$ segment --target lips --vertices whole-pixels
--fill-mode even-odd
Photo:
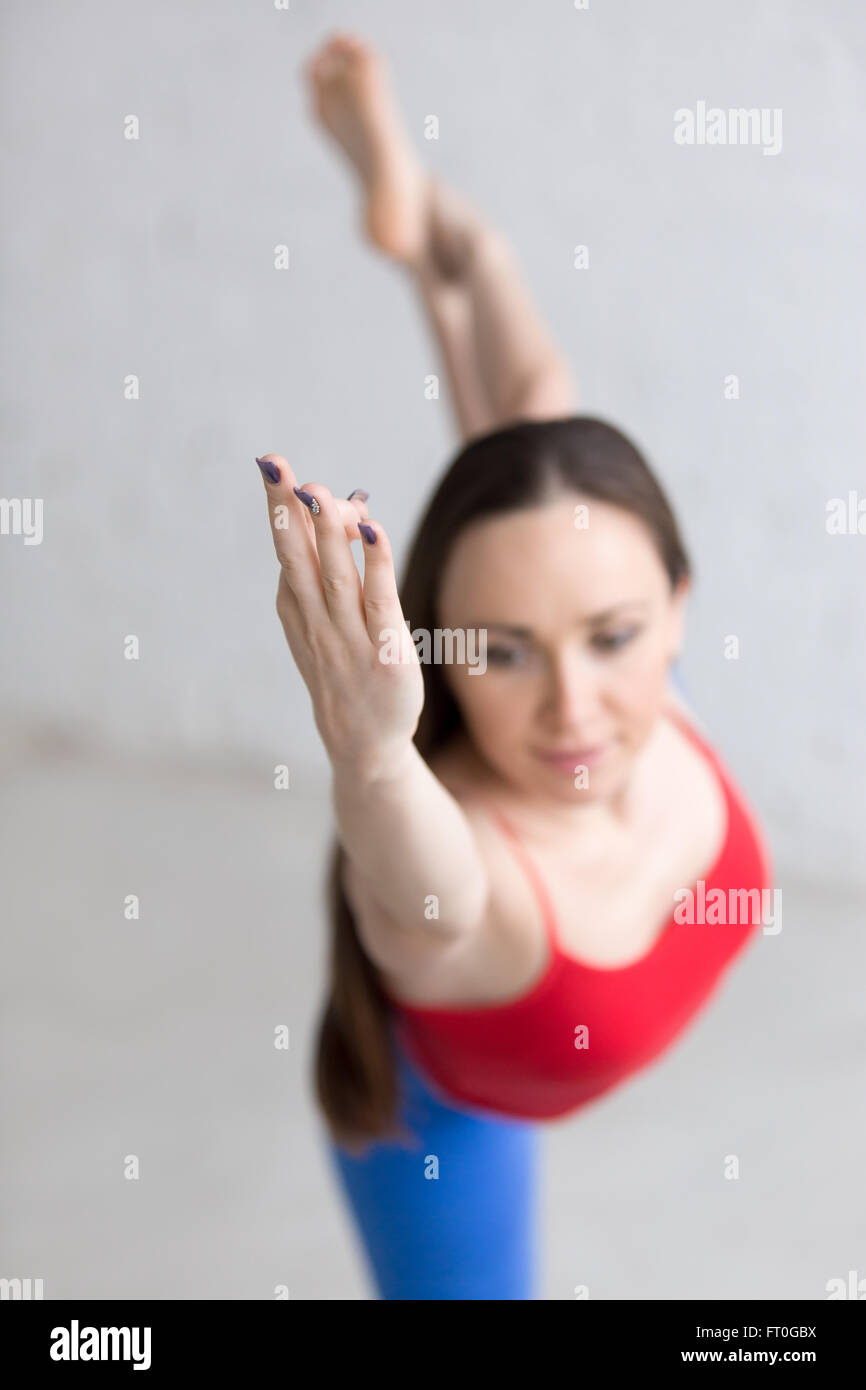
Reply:
[[[606,756],[610,749],[610,742],[587,747],[557,750],[539,751],[538,756],[545,762],[555,767],[572,772],[576,766],[591,766],[599,762]]]

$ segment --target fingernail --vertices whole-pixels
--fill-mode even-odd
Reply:
[[[375,544],[377,540],[376,532],[373,527],[363,522],[358,522],[359,530],[364,540],[371,544]]]
[[[281,476],[279,469],[275,464],[268,460],[261,459],[257,457],[255,461],[258,465],[263,475],[272,483],[279,483]]]
[[[365,502],[369,499],[370,493],[364,490],[355,488],[348,496],[348,500],[352,500],[357,497],[358,497]]]
[[[313,514],[319,514],[321,509],[318,501],[313,495],[306,491],[295,486],[293,490],[298,498],[308,507]]]

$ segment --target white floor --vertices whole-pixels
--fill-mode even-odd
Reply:
[[[274,791],[268,774],[216,774],[94,762],[62,748],[4,750],[0,895],[5,922],[2,1016],[2,1277],[43,1278],[45,1298],[273,1299],[276,1285],[287,1285],[292,1299],[363,1299],[371,1296],[359,1252],[325,1161],[308,1077],[313,1025],[322,991],[324,933],[321,888],[330,819],[327,786],[319,776],[285,794]],[[838,885],[801,882],[794,866],[778,865],[784,904],[783,932],[756,940],[701,1020],[665,1059],[621,1090],[546,1132],[544,1299],[569,1299],[585,1284],[592,1299],[823,1299],[831,1278],[866,1277],[865,941],[862,895]],[[290,1028],[289,1052],[274,1049],[274,1029]],[[129,893],[141,899],[138,921],[123,916]],[[739,1158],[739,1179],[724,1178],[725,1158]],[[127,1180],[124,1165],[135,1155],[140,1177]]]

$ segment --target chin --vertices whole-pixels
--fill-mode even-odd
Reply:
[[[608,796],[620,788],[633,755],[620,746],[615,746],[599,764],[587,766],[585,777],[575,784],[574,765],[564,767],[539,765],[538,760],[533,758],[534,769],[533,782],[536,787],[561,798],[564,802],[573,803],[577,799],[587,802]]]
[[[605,797],[620,779],[611,776],[611,772],[590,771],[586,786],[581,782],[575,785],[575,775],[555,774],[545,777],[545,785],[565,803],[573,804],[576,800],[588,802]]]

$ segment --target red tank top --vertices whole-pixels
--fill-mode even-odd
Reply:
[[[499,812],[494,813],[529,877],[542,910],[549,946],[548,964],[534,986],[516,999],[503,1003],[443,1007],[413,1006],[391,999],[398,1036],[434,1091],[465,1105],[525,1119],[551,1119],[568,1114],[613,1087],[660,1055],[686,1027],[749,939],[770,922],[772,873],[770,859],[754,818],[717,755],[690,724],[677,715],[675,722],[704,754],[718,777],[727,805],[727,832],[715,865],[691,888],[693,912],[680,894],[666,924],[643,956],[624,967],[597,967],[582,962],[562,950],[553,908],[539,873],[512,827]]]

